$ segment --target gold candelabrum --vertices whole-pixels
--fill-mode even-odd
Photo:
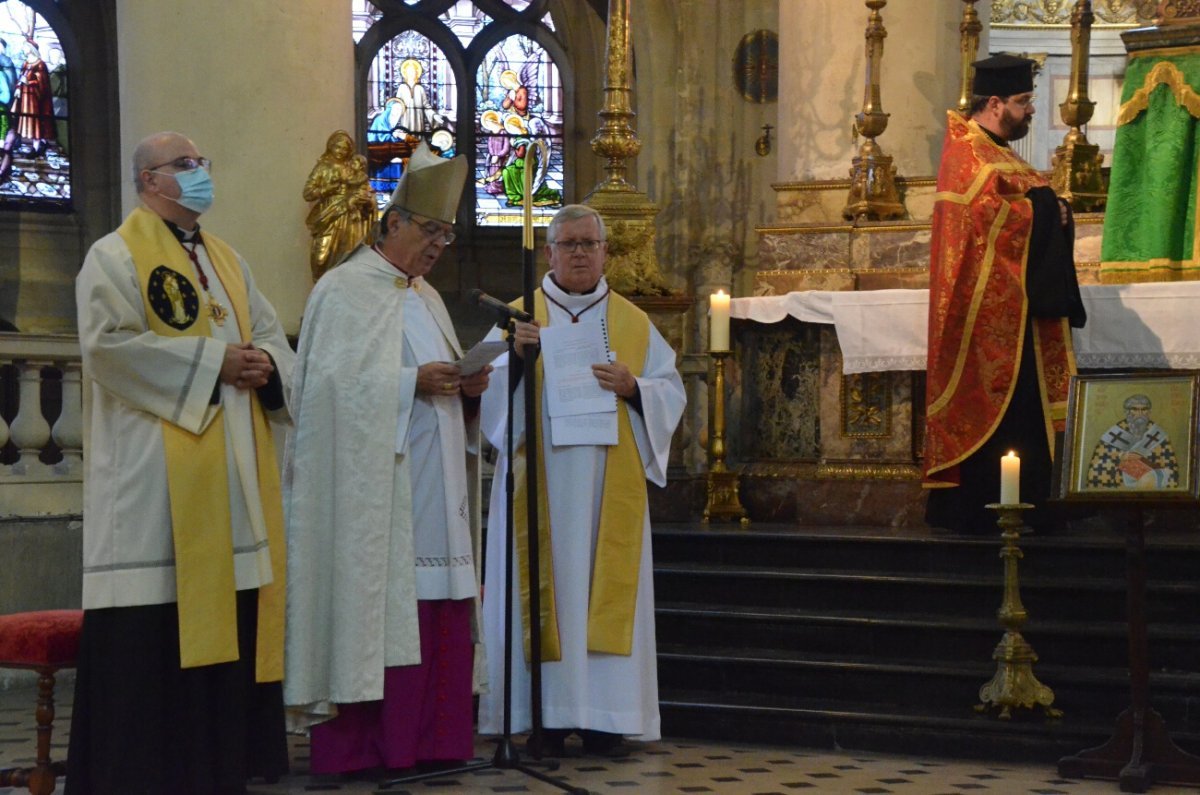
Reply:
[[[1000,555],[1004,562],[1004,596],[996,615],[1006,632],[992,654],[998,668],[992,679],[980,688],[979,695],[980,703],[974,708],[981,713],[993,707],[1000,707],[1000,719],[1010,719],[1013,707],[1031,708],[1040,705],[1048,718],[1060,718],[1063,712],[1051,706],[1054,699],[1053,691],[1038,680],[1032,670],[1032,665],[1038,658],[1032,647],[1023,637],[1019,631],[1029,617],[1020,599],[1018,563],[1023,554],[1017,545],[1023,525],[1021,513],[1034,507],[1027,503],[1012,504],[988,504],[987,508],[999,512],[998,523],[1003,544]]]
[[[630,51],[629,0],[609,0],[606,51],[606,73],[604,91],[604,104],[599,114],[601,126],[591,141],[592,151],[606,159],[605,169],[606,177],[593,191],[636,191],[635,187],[628,181],[626,159],[634,157],[640,152],[641,144],[631,123],[635,115],[631,108],[630,98],[631,92],[629,73]]]
[[[749,526],[749,520],[739,498],[739,477],[737,473],[728,469],[725,463],[725,365],[732,352],[710,350],[709,354],[714,364],[713,413],[709,445],[711,461],[707,481],[707,500],[703,515],[703,522],[709,524],[710,520],[722,521],[738,521],[743,528]]]
[[[1091,27],[1095,19],[1090,0],[1077,0],[1071,14],[1071,89],[1067,99],[1059,105],[1062,121],[1071,128],[1055,153],[1052,164],[1051,186],[1059,196],[1067,200],[1076,211],[1097,211],[1103,209],[1106,201],[1106,192],[1102,171],[1103,158],[1098,145],[1089,143],[1081,127],[1091,119],[1095,105],[1088,97],[1088,65]]]
[[[862,218],[874,220],[904,217],[905,210],[899,198],[895,182],[895,169],[891,156],[885,155],[875,140],[887,127],[889,115],[882,110],[880,83],[880,74],[884,40],[887,35],[880,12],[888,0],[864,0],[870,12],[866,33],[866,75],[862,110],[856,115],[853,130],[855,135],[863,135],[865,139],[856,157],[852,160],[850,193],[842,214],[847,221]]]
[[[978,0],[962,0],[964,4],[962,19],[959,26],[960,34],[960,95],[957,105],[957,110],[965,115],[969,110],[972,102],[974,70],[973,64],[977,59],[980,37],[983,27],[975,6]]]
[[[604,103],[598,114],[601,124],[591,141],[592,152],[605,159],[605,177],[583,201],[604,217],[608,235],[607,242],[606,277],[611,288],[628,297],[670,295],[671,291],[658,265],[655,250],[655,220],[659,208],[627,178],[627,160],[639,154],[642,145],[633,126],[635,115],[631,105],[630,0],[609,0],[606,37]]]

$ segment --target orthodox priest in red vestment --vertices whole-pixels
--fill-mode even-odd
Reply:
[[[930,490],[926,518],[929,525],[964,532],[994,532],[996,518],[983,507],[998,500],[999,458],[1011,448],[1022,458],[1021,500],[1042,506],[1050,491],[1050,464],[1055,430],[1062,430],[1069,379],[1075,370],[1069,325],[1082,326],[1085,316],[1073,264],[1073,221],[1069,206],[1053,193],[1042,176],[1007,146],[1027,133],[1033,113],[1032,60],[998,55],[976,63],[973,106],[968,116],[950,110],[939,175],[932,227],[925,458],[925,485]],[[1047,514],[1037,510],[1028,518],[1035,527]]]

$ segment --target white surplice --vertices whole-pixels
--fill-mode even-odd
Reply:
[[[383,699],[384,668],[421,663],[417,600],[477,598],[478,472],[475,463],[477,428],[465,426],[460,396],[425,396],[416,394],[417,366],[430,361],[454,361],[461,353],[451,322],[438,292],[420,277],[407,286],[405,278],[371,248],[363,246],[317,282],[305,311],[293,388],[294,431],[288,438],[283,481],[289,555],[285,703],[308,715],[292,716],[303,723],[332,715],[332,704]]]
[[[543,720],[545,727],[590,729],[654,740],[660,737],[649,511],[643,518],[643,536],[631,656],[587,652],[586,632],[589,590],[602,494],[607,447],[591,445],[556,447],[549,442],[550,419],[543,399],[540,447],[546,457],[547,491],[551,520],[555,593],[563,660],[543,664]],[[489,649],[490,693],[481,696],[479,721],[480,733],[499,733],[503,727],[502,675],[504,616],[503,586],[506,551],[504,459],[508,378],[507,354],[498,359],[482,404],[482,430],[501,454],[491,492],[487,540],[484,616],[485,641]],[[646,359],[638,382],[643,413],[629,409],[631,424],[647,480],[659,486],[665,485],[670,442],[687,400],[676,366],[676,353],[651,324]],[[513,732],[530,729],[530,679],[522,642],[524,632],[515,567],[514,586],[509,601],[514,613],[512,715]],[[546,294],[576,313],[608,289],[603,278],[594,293],[574,296],[563,291],[547,276],[541,285]],[[523,388],[515,392],[514,450],[519,448],[524,434]],[[603,323],[607,310],[608,298],[579,317],[579,323]],[[549,325],[571,323],[570,314],[548,300]]]
[[[210,336],[165,337],[149,331],[145,305],[131,253],[120,233],[112,232],[91,246],[76,281],[80,342],[86,386],[86,474],[84,484],[83,608],[90,609],[176,602],[174,548],[161,420],[199,434],[222,412],[224,422],[236,589],[255,589],[272,581],[268,543],[259,493],[250,391],[221,383],[218,404],[211,401],[228,343],[241,343],[239,327],[232,310],[222,327],[205,318]],[[273,308],[257,289],[246,263],[237,257],[249,302],[252,344],[271,354],[287,395],[293,355]],[[214,299],[228,309],[232,304],[202,245],[195,249]],[[188,263],[194,283],[201,283],[194,265]],[[282,409],[274,419],[286,419]]]

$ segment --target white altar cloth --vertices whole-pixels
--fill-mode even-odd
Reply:
[[[1085,328],[1073,330],[1077,363],[1080,368],[1147,368],[1200,369],[1200,282],[1085,285],[1080,289],[1089,318]],[[778,296],[735,298],[731,300],[731,317],[772,324],[789,315],[805,322],[834,324],[843,356],[844,374],[898,370],[922,370],[926,367],[928,290],[894,290],[864,291],[807,291]]]

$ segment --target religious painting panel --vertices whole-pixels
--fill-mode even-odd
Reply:
[[[428,38],[413,29],[401,33],[383,45],[376,54],[371,66],[367,83],[367,118],[368,172],[378,208],[382,208],[395,190],[408,159],[421,140],[425,140],[434,151],[445,157],[453,157],[456,152],[457,76],[442,50]]]
[[[43,17],[22,1],[3,2],[0,12],[0,206],[25,209],[68,210],[71,205],[68,72],[63,48],[55,31]]]
[[[891,389],[890,372],[877,373],[860,373],[844,376],[841,391],[841,416],[842,435],[851,438],[886,438],[891,435]]]
[[[1197,407],[1200,400],[1200,375],[1193,373],[1119,373],[1073,376],[1068,397],[1068,418],[1058,482],[1058,494],[1065,499],[1088,500],[1125,500],[1151,502],[1194,500],[1200,497],[1200,480],[1197,476]]]
[[[563,205],[564,176],[563,159],[563,92],[559,70],[548,53],[533,40],[521,35],[513,35],[501,41],[483,57],[477,72],[475,125],[476,129],[476,223],[482,226],[509,226],[522,224],[526,196],[525,183],[527,179],[535,224],[547,225],[555,210]],[[530,172],[526,177],[527,154]]]
[[[789,317],[780,323],[768,324],[749,323],[738,324],[737,349],[742,357],[743,406],[735,429],[731,421],[727,437],[738,440],[740,450],[735,451],[736,458],[748,462],[815,462],[820,456],[820,325],[802,323]]]
[[[919,473],[914,452],[914,407],[913,373],[896,371],[844,374],[840,344],[832,326],[822,326],[821,331],[821,390],[820,399],[821,437],[820,464],[817,471],[819,477],[869,481],[919,479]]]

